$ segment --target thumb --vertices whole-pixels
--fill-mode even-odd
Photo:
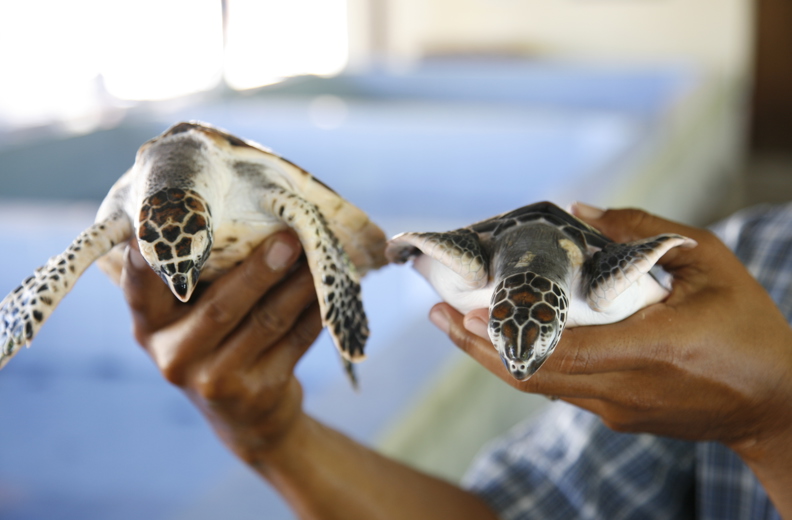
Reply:
[[[444,301],[435,305],[430,312],[430,320],[440,329],[447,334],[454,344],[491,371],[502,370],[503,366],[499,356],[489,339],[485,339],[467,328],[465,322],[465,317]]]
[[[615,209],[603,210],[576,201],[571,207],[571,213],[598,230],[616,242],[621,243],[631,242],[663,234],[677,234],[692,240],[685,241],[665,253],[658,263],[668,268],[681,267],[697,260],[707,260],[708,252],[713,250],[712,245],[718,250],[723,247],[719,240],[708,230],[693,227],[667,220],[638,209]],[[699,243],[707,243],[708,247],[702,248],[694,247]]]
[[[168,315],[174,308],[177,301],[172,295],[169,289],[149,266],[139,251],[137,242],[133,237],[126,249],[120,280],[120,284],[132,314],[136,335],[140,332],[146,330],[153,330],[162,323],[163,317]]]
[[[650,237],[665,233],[674,233],[695,239],[699,236],[708,232],[704,230],[688,226],[664,219],[639,209],[612,209],[604,210],[576,201],[571,207],[571,213],[578,218],[591,225],[616,242],[623,243]]]

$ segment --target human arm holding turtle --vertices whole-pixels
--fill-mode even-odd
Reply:
[[[755,472],[782,517],[792,517],[792,451],[792,328],[764,289],[729,250],[710,232],[679,225],[635,210],[602,211],[578,205],[576,214],[620,243],[665,232],[674,232],[695,239],[699,245],[691,250],[671,249],[659,263],[674,276],[674,290],[664,302],[647,308],[616,324],[567,329],[554,353],[539,372],[527,381],[517,381],[506,370],[486,334],[487,309],[473,311],[464,316],[446,304],[439,304],[431,311],[432,320],[448,333],[454,342],[487,368],[518,390],[554,396],[598,414],[609,427],[618,431],[648,433],[691,440],[715,440],[729,447]]]
[[[495,518],[478,496],[394,462],[315,421],[301,410],[301,388],[291,369],[321,329],[306,268],[289,269],[299,247],[291,235],[279,235],[280,247],[271,238],[236,270],[209,286],[191,305],[178,304],[145,265],[135,267],[136,252],[128,253],[123,285],[133,312],[136,335],[168,379],[185,390],[228,446],[272,484],[303,518],[441,518]],[[676,288],[669,300],[619,324],[567,330],[558,351],[533,378],[521,384],[503,370],[506,381],[524,390],[554,395],[599,413],[612,428],[697,438],[719,438],[739,452],[760,478],[781,513],[790,516],[784,493],[789,487],[788,434],[782,424],[789,424],[788,351],[790,330],[771,302],[728,251],[707,233],[683,229],[700,243],[690,264],[682,263],[682,254],[668,254],[662,264],[677,276]],[[464,330],[463,316],[441,303],[435,310],[448,317],[448,330],[452,339],[500,376],[503,366],[491,344]],[[651,219],[618,225],[624,213],[614,212],[602,223],[591,221],[616,239],[637,237]],[[732,300],[742,293],[742,302],[757,309],[758,326],[746,328],[745,308]],[[759,352],[744,351],[744,346],[756,344],[756,333],[767,347]],[[714,353],[705,346],[714,344],[714,333],[724,346]],[[604,366],[600,374],[583,376],[581,366],[591,371]],[[263,264],[268,251],[275,263],[275,270]],[[693,317],[681,312],[692,307]],[[724,402],[716,399],[724,394],[730,397]],[[755,405],[745,410],[740,403]],[[683,384],[668,384],[678,378]],[[751,420],[756,428],[745,428]]]
[[[145,263],[132,243],[125,257],[122,285],[131,309],[136,337],[151,356],[166,379],[182,389],[205,416],[226,445],[277,489],[302,518],[377,519],[417,519],[424,518],[491,519],[496,518],[478,497],[458,487],[409,468],[379,454],[316,421],[302,411],[302,389],[292,369],[322,329],[312,278],[305,264],[294,265],[299,254],[300,244],[292,234],[280,233],[268,239],[238,267],[203,290],[188,304],[179,303]]]

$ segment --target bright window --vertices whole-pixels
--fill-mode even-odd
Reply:
[[[135,0],[131,2],[103,1],[98,10],[104,21],[105,40],[110,44],[101,51],[101,71],[109,94],[122,99],[165,99],[208,89],[216,86],[222,75],[222,8],[218,0]]]
[[[214,88],[224,78],[232,88],[247,89],[272,83],[285,77],[300,74],[328,75],[339,72],[346,65],[348,53],[346,0],[226,0],[226,28],[223,34],[223,0],[27,0],[0,2],[0,126],[44,124],[56,120],[66,121],[85,116],[119,100],[157,100],[177,97]]]
[[[232,88],[245,89],[272,83],[285,77],[302,74],[330,75],[341,71],[347,63],[348,49],[346,0],[229,0],[226,50],[225,79]]]

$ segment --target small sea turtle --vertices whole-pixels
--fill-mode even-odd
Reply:
[[[259,145],[203,123],[185,122],[173,126],[138,149],[134,165],[114,185],[98,210],[95,224],[83,231],[63,253],[53,257],[0,302],[0,369],[24,345],[28,345],[54,309],[89,265],[98,259],[100,267],[118,284],[127,240],[135,235],[144,258],[180,301],[188,301],[199,279],[209,282],[242,261],[264,238],[288,226],[295,230],[302,244],[319,298],[322,316],[354,382],[350,362],[361,361],[369,329],[360,298],[359,276],[384,264],[385,234],[361,211],[302,169]]]
[[[523,207],[453,231],[445,232],[413,232],[400,234],[391,239],[385,252],[390,262],[404,263],[411,259],[415,268],[426,278],[444,300],[463,313],[482,308],[489,308],[488,333],[505,366],[516,379],[525,380],[535,373],[553,351],[565,327],[610,323],[619,321],[648,305],[663,300],[668,293],[650,271],[662,255],[673,247],[694,247],[695,241],[677,234],[665,234],[625,244],[614,243],[600,232],[549,202],[542,202]]]

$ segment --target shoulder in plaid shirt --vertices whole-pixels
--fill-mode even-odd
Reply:
[[[694,443],[644,434],[622,434],[608,429],[595,415],[564,403],[554,403],[540,416],[517,427],[508,435],[491,443],[473,465],[463,482],[466,487],[482,496],[503,520],[536,518],[623,519],[780,520],[780,516],[750,469],[729,449],[719,443]],[[712,228],[736,254],[770,294],[792,324],[792,203],[782,206],[760,206],[743,211]]]

